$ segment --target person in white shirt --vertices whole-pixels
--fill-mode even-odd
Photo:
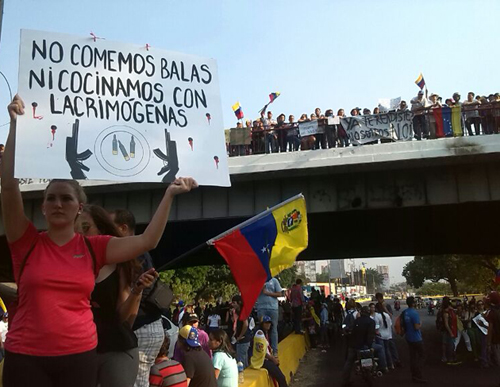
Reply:
[[[379,325],[377,332],[376,342],[384,346],[385,350],[387,364],[387,368],[394,369],[396,365],[397,367],[401,367],[401,365],[396,347],[392,337],[392,320],[390,315],[384,311],[382,304],[377,303],[375,306],[376,314],[375,312],[376,320],[375,318],[376,324],[380,324]]]
[[[429,138],[429,130],[425,114],[425,109],[431,106],[431,104],[427,98],[427,96],[424,97],[424,93],[421,89],[418,93],[418,95],[411,100],[411,110],[414,114],[413,123],[416,140],[421,140],[423,135],[424,138]]]
[[[221,316],[217,313],[216,313],[215,309],[211,309],[209,313],[207,321],[208,327],[208,332],[214,331],[220,328],[221,318]]]

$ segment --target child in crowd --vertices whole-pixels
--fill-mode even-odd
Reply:
[[[166,336],[155,361],[155,363],[150,372],[150,387],[187,387],[187,381],[186,374],[181,364],[174,360],[168,359],[168,352],[170,345],[170,338]]]
[[[224,330],[220,329],[210,331],[209,338],[209,344],[210,348],[213,352],[213,356],[212,360],[215,371],[215,377],[217,380],[218,387],[237,387],[238,383],[238,369],[235,357],[235,354],[233,350],[227,334]]]

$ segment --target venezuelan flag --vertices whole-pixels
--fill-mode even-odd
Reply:
[[[299,253],[307,247],[308,243],[307,217],[305,200],[302,195],[298,195],[260,214],[210,241],[228,264],[241,293],[244,303],[243,309],[240,315],[241,320],[248,318],[265,282],[293,265]]]
[[[244,117],[244,115],[241,107],[238,101],[237,103],[232,106],[233,111],[238,119],[243,119]]]
[[[269,94],[270,102],[271,103],[276,99],[279,97],[280,93],[281,92],[276,92]]]
[[[421,72],[415,82],[420,89],[423,89],[425,85],[425,81],[423,76]]]

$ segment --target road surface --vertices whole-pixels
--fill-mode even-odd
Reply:
[[[426,364],[424,370],[424,378],[429,381],[425,386],[454,387],[497,387],[500,383],[500,370],[492,368],[488,369],[481,369],[478,362],[474,362],[473,357],[466,351],[463,341],[459,345],[458,354],[459,360],[463,361],[462,365],[450,366],[441,363],[441,348],[440,335],[435,327],[435,316],[427,316],[427,309],[420,309],[419,313],[421,318],[426,357]],[[318,348],[310,350],[303,359],[291,385],[293,387],[341,387],[341,377],[344,360],[344,349],[340,343],[328,349],[325,354]],[[394,386],[406,386],[417,385],[412,383],[409,365],[409,356],[406,341],[395,334],[400,357],[404,368],[392,371],[380,378],[376,379],[374,385],[383,387]],[[363,380],[353,372],[351,379],[353,386],[364,386]]]

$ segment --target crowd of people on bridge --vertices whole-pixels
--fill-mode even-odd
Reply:
[[[335,148],[356,145],[352,143],[341,123],[328,124],[328,118],[344,118],[348,117],[344,108],[337,110],[336,115],[333,109],[328,109],[323,113],[321,108],[316,108],[312,114],[303,113],[298,120],[294,115],[279,114],[276,119],[272,111],[261,111],[261,117],[255,120],[246,120],[245,124],[248,134],[249,141],[244,144],[227,143],[229,156],[240,156],[261,153],[267,153],[292,152],[300,150],[309,150]],[[405,100],[401,100],[395,111],[410,111],[414,113],[413,122],[414,136],[416,140],[433,139],[443,136],[473,136],[491,134],[498,134],[500,129],[500,93],[494,93],[487,95],[477,95],[472,91],[467,93],[467,98],[463,101],[460,93],[456,92],[449,98],[444,98],[435,93],[429,95],[427,91],[420,90],[417,95],[411,99],[409,105]],[[450,128],[453,123],[453,131],[449,133],[442,133],[436,120],[436,115],[440,118],[447,108],[459,109],[458,115],[450,116]],[[324,132],[306,136],[301,136],[299,130],[299,123],[319,120],[319,124],[324,127]],[[349,111],[351,117],[377,115],[381,113],[381,106],[372,109],[355,107]],[[382,139],[369,142],[370,144],[392,142],[392,139]],[[243,122],[237,122],[236,129],[243,129]]]

